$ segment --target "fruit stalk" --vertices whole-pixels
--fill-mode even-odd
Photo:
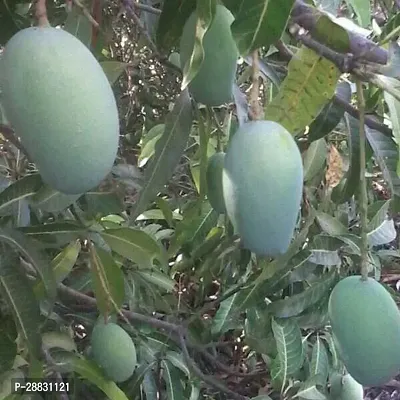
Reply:
[[[361,183],[359,196],[360,206],[360,218],[361,240],[361,275],[363,280],[366,280],[368,276],[368,252],[367,229],[367,206],[368,198],[367,200],[366,174],[366,158],[365,143],[366,139],[365,130],[365,101],[363,92],[362,81],[357,79],[356,83],[357,89],[357,98],[360,117],[360,179]]]

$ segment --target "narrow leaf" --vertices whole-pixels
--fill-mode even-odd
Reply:
[[[56,294],[56,283],[53,271],[51,267],[50,261],[45,253],[39,249],[31,239],[20,232],[10,229],[0,229],[0,241],[4,242],[15,248],[18,251],[31,263],[43,283],[44,287],[49,298],[54,299]]]
[[[4,210],[7,207],[14,203],[31,196],[37,192],[41,188],[42,184],[41,178],[39,174],[34,174],[30,175],[27,175],[23,178],[15,182],[9,186],[0,193],[0,211]]]
[[[193,120],[192,107],[191,101],[187,90],[184,90],[178,98],[173,109],[167,118],[165,129],[163,135],[158,141],[155,147],[155,153],[154,157],[150,162],[145,171],[145,184],[142,189],[131,215],[132,220],[142,213],[150,201],[152,201],[157,194],[169,180],[174,172],[186,147],[190,133]]]
[[[124,393],[117,385],[117,384],[107,379],[102,372],[98,366],[91,361],[81,358],[77,356],[73,356],[70,360],[70,364],[73,371],[83,378],[87,380],[96,386],[111,400],[129,400]]]
[[[75,240],[77,241],[72,242],[59,253],[51,262],[51,267],[53,270],[54,276],[57,284],[62,282],[69,274],[74,266],[79,255],[81,249],[81,245],[79,240]],[[45,290],[43,282],[39,280],[36,284],[34,288],[35,293],[38,298],[42,298],[45,294]]]
[[[383,176],[389,187],[392,195],[400,196],[400,179],[397,173],[397,167],[399,152],[396,144],[391,137],[389,137],[375,130],[366,127],[366,137],[374,152],[375,158],[383,174]]]
[[[167,389],[167,396],[168,400],[185,400],[185,397],[183,387],[176,369],[169,361],[161,361],[161,363],[164,380],[165,380]]]
[[[267,307],[268,311],[272,313],[277,317],[283,318],[287,318],[299,315],[309,307],[320,301],[328,292],[333,285],[337,278],[335,269],[334,271],[324,276],[317,282],[302,292],[271,303]]]
[[[294,1],[295,0],[246,0],[246,5],[240,8],[231,27],[232,33],[238,48],[241,55],[247,55],[251,52],[261,47],[267,47],[279,40],[286,27]]]
[[[151,268],[153,265],[153,260],[156,259],[165,264],[165,257],[161,245],[147,233],[139,229],[123,228],[119,229],[108,229],[102,232],[101,231],[101,236],[113,251],[135,263],[142,268]]]
[[[112,311],[118,311],[114,308],[120,309],[125,298],[124,287],[124,278],[123,273],[109,253],[102,249],[91,246],[90,250],[91,254],[90,261],[90,265],[94,286],[94,290],[98,308],[102,315],[107,315]]]
[[[41,337],[39,332],[40,318],[40,311],[38,303],[33,292],[32,287],[19,265],[19,259],[14,253],[8,252],[8,255],[0,254],[0,293],[10,308],[16,325],[18,330],[29,350],[32,356],[38,359],[41,353]]]

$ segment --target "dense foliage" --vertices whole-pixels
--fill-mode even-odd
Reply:
[[[284,399],[335,400],[362,399],[362,390],[394,378],[400,371],[400,353],[398,294],[393,283],[398,275],[400,253],[397,246],[396,217],[400,209],[399,125],[400,113],[399,55],[400,3],[391,0],[51,0],[1,0],[0,9],[0,399],[58,399],[267,400]],[[69,392],[36,393],[12,393],[15,382],[49,382]],[[118,125],[119,147],[115,157]]]

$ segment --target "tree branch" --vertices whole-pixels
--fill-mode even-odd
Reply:
[[[188,350],[188,345],[202,355],[215,366],[219,367],[221,370],[229,375],[241,377],[254,377],[263,375],[266,371],[258,371],[250,373],[245,373],[233,371],[228,367],[224,365],[199,345],[188,343],[185,337],[186,328],[182,326],[127,310],[121,310],[121,312],[128,320],[145,323],[155,328],[173,333],[177,338],[178,343],[182,350],[189,366],[198,377],[206,383],[220,391],[230,395],[232,399],[243,400],[248,400],[248,398],[232,391],[219,381],[212,377],[204,374],[195,363],[190,356]],[[97,306],[96,299],[69,287],[63,284],[58,284],[58,293],[62,296],[68,297],[78,303],[88,305],[94,308]]]
[[[359,119],[360,115],[358,109],[337,95],[333,95],[332,101],[337,105],[341,107],[349,114],[355,118]],[[392,130],[386,125],[377,121],[373,117],[365,116],[365,124],[372,129],[378,130],[388,136],[392,136]],[[276,46],[280,53],[285,59],[290,60],[293,56],[292,51],[280,40],[276,45]]]
[[[197,376],[203,381],[216,389],[229,395],[231,399],[238,400],[248,400],[248,397],[239,394],[231,390],[224,385],[220,382],[211,376],[205,375],[198,367],[193,361],[189,354],[185,338],[182,332],[179,332],[179,337],[180,345],[182,349],[185,359],[189,367],[195,374]]]
[[[384,65],[388,63],[388,54],[387,50],[378,46],[372,41],[357,33],[347,30],[348,42],[340,42],[326,35],[325,29],[320,29],[318,23],[320,18],[329,18],[324,12],[303,2],[303,0],[296,0],[291,13],[292,21],[296,23],[305,29],[308,30],[313,39],[330,48],[334,51],[344,54],[348,53],[353,54],[356,59],[363,60]],[[326,20],[323,25],[330,21]],[[333,20],[331,23],[336,25]]]
[[[147,5],[142,4],[133,0],[123,0],[123,2],[126,8],[126,5],[131,6],[139,10],[145,11],[150,13],[159,15],[161,14],[161,10]]]

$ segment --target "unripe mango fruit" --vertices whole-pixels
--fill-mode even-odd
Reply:
[[[91,356],[96,363],[100,366],[108,378],[116,382],[121,382],[125,381],[131,377],[137,364],[136,348],[130,336],[117,324],[110,322],[106,324],[100,322],[94,326],[91,338]]]
[[[328,310],[333,334],[340,356],[348,371],[357,382],[365,386],[378,386],[384,384],[400,372],[400,313],[396,304],[389,293],[380,283],[373,279],[362,280],[360,275],[347,277],[339,282],[334,288],[330,296]]]
[[[197,74],[189,85],[189,90],[191,94],[196,101],[209,106],[219,106],[225,103],[233,101],[233,87],[239,54],[234,40],[231,33],[230,26],[235,18],[226,7],[217,4],[214,18],[208,30],[203,38],[203,42],[204,56],[203,61]],[[180,42],[180,58],[182,70],[191,57],[194,47],[197,16],[197,11],[194,11],[185,23]]]
[[[64,30],[50,27],[32,27],[20,31],[12,37],[6,45],[1,61],[0,87],[3,93],[3,103],[7,118],[41,174],[43,181],[53,188],[65,194],[78,194],[83,193],[97,186],[111,170],[117,153],[119,137],[119,121],[117,107],[113,92],[102,68],[90,51],[80,40]]]
[[[331,378],[330,400],[363,400],[364,396],[364,391],[362,386],[349,374],[342,375],[338,373]]]
[[[295,141],[288,131],[278,123],[271,121],[252,121],[242,125],[233,136],[227,150],[224,164],[223,177],[223,194],[227,212],[236,232],[240,237],[245,248],[259,255],[273,257],[286,252],[291,241],[299,211],[301,201],[303,184],[303,166],[300,151]]]
[[[206,173],[207,187],[207,196],[210,203],[214,210],[220,213],[225,213],[225,206],[223,194],[222,175],[224,163],[225,153],[223,152],[217,152],[210,157],[208,161],[207,169]]]

